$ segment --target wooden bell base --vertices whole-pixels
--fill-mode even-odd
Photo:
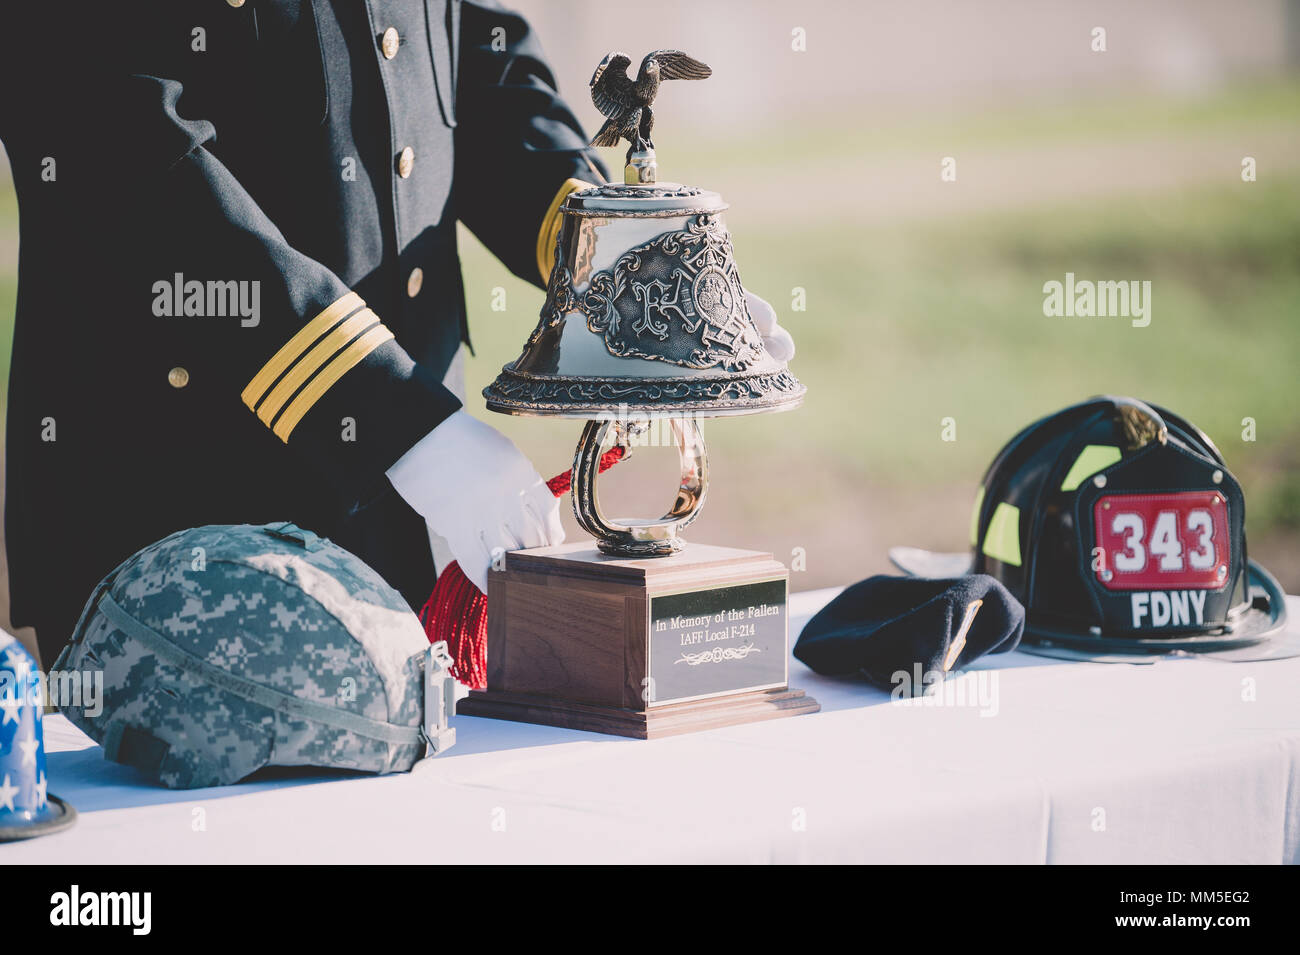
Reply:
[[[818,712],[821,704],[798,689],[771,689],[671,704],[638,711],[487,691],[473,691],[457,705],[457,714],[504,719],[642,739],[651,739],[728,726]]]
[[[505,569],[489,573],[487,690],[473,691],[456,705],[459,714],[505,719],[645,739],[817,712],[821,705],[787,683],[788,629],[786,602],[788,571],[768,554],[692,543],[671,558],[623,558],[603,555],[590,541],[507,553]]]

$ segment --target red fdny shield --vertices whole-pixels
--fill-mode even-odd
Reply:
[[[1098,582],[1109,591],[1154,590],[1215,590],[1226,583],[1233,558],[1227,499],[1217,490],[1163,493],[1111,493],[1098,498],[1093,506],[1094,541],[1092,567]]]

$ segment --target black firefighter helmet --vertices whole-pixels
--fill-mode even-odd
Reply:
[[[1159,653],[1181,650],[1256,659],[1300,653],[1272,645],[1285,628],[1285,597],[1274,577],[1247,557],[1243,492],[1210,437],[1181,417],[1133,398],[1101,396],[1067,408],[1023,428],[995,457],[978,490],[971,522],[972,555],[941,555],[895,547],[890,556],[904,571],[922,576],[949,576],[965,571],[996,577],[1026,608],[1025,644],[1065,655]]]

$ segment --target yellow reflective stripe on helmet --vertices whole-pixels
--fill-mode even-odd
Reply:
[[[1071,466],[1060,487],[1060,491],[1073,491],[1090,476],[1108,467],[1121,459],[1121,452],[1118,447],[1105,445],[1086,445]]]
[[[358,364],[372,351],[395,337],[387,327],[381,324],[373,327],[341,352],[303,388],[288,406],[273,428],[274,433],[287,443],[289,436],[305,414],[341,377]]]
[[[594,187],[592,184],[575,178],[569,178],[559,189],[552,200],[543,219],[538,235],[536,250],[537,264],[543,281],[548,281],[553,264],[554,249],[562,218],[560,207],[571,192]]]
[[[1021,557],[1019,539],[1019,507],[1001,501],[994,512],[984,539],[983,554],[1010,565],[1021,566]]]
[[[970,543],[973,548],[978,544],[978,534],[981,509],[985,494],[985,490],[982,485],[978,488],[971,515],[970,522]]]
[[[328,361],[347,344],[371,326],[379,323],[378,317],[368,308],[364,308],[333,329],[282,378],[258,408],[257,413],[260,420],[269,426],[291,397]]]
[[[267,390],[322,334],[364,305],[364,301],[355,292],[349,292],[330,305],[304,326],[262,367],[241,393],[241,399],[251,410],[255,410],[258,403]]]

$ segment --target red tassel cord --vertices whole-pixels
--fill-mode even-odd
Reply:
[[[465,575],[455,560],[444,568],[419,616],[430,642],[445,641],[453,661],[451,672],[456,679],[473,689],[486,689],[487,633],[487,598]],[[566,471],[548,480],[546,485],[557,498],[571,490],[571,472]],[[626,448],[618,446],[602,454],[599,463],[599,472],[603,473],[624,457]]]

